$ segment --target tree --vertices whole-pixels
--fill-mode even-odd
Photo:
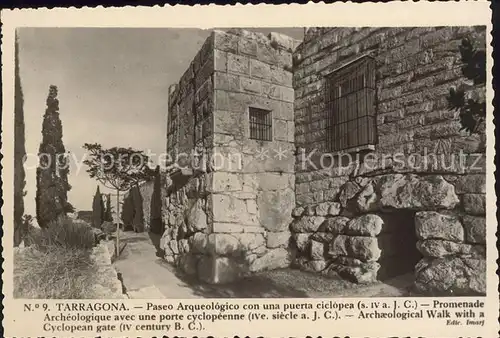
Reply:
[[[28,229],[23,221],[24,207],[25,185],[26,187],[24,164],[26,154],[25,145],[24,101],[23,93],[20,80],[19,67],[19,57],[17,33],[16,32],[15,45],[15,81],[14,104],[14,129],[14,147],[15,151],[14,156],[14,246],[18,246],[21,242]]]
[[[92,210],[92,223],[93,227],[97,228],[101,228],[101,226],[104,220],[104,216],[105,212],[104,208],[104,204],[101,193],[100,194],[99,186],[97,186],[96,192],[93,199]]]
[[[151,179],[153,172],[149,166],[149,157],[141,151],[128,148],[115,147],[107,149],[103,149],[101,145],[96,143],[93,144],[85,143],[83,147],[89,153],[87,159],[83,161],[88,167],[87,172],[91,178],[95,178],[99,182],[108,188],[116,190],[117,194],[116,207],[117,215],[120,215],[120,192],[124,192],[139,184],[139,183]],[[119,224],[117,224],[116,243],[116,249],[117,257],[119,254]]]
[[[42,129],[42,141],[39,148],[39,164],[37,168],[36,215],[38,223],[42,228],[48,227],[51,222],[57,220],[61,216],[66,215],[67,210],[73,208],[68,206],[67,193],[71,188],[68,182],[69,164],[68,158],[62,140],[62,125],[59,115],[59,102],[57,98],[58,90],[56,86],[50,85],[49,92],[46,102],[47,106],[44,117]]]
[[[112,208],[111,203],[111,196],[112,195],[108,194],[106,200],[106,207],[104,217],[104,221],[111,222],[113,222]]]
[[[162,220],[161,205],[162,205],[161,192],[161,175],[160,168],[161,167],[157,166],[155,172],[153,191],[151,200],[150,213],[150,232],[161,235],[163,234],[164,228]]]
[[[459,112],[460,121],[462,129],[472,134],[478,132],[483,125],[486,115],[486,105],[484,99],[480,98],[474,98],[474,92],[469,90],[479,85],[484,85],[486,81],[486,54],[484,50],[477,50],[469,39],[467,38],[462,40],[462,44],[459,48],[461,56],[462,66],[462,75],[472,83],[472,85],[465,83],[457,88],[450,88],[448,99],[448,108]]]

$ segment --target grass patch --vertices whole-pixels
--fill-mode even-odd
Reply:
[[[20,298],[36,299],[40,298],[49,299],[87,299],[93,297],[93,289],[98,272],[91,255],[92,249],[95,245],[95,239],[91,228],[88,224],[64,218],[52,224],[46,229],[31,228],[24,242],[29,246],[23,249],[16,249],[14,255],[14,297]]]

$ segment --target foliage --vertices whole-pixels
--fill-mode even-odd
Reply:
[[[485,119],[486,115],[486,105],[484,101],[473,97],[465,91],[473,86],[464,84],[456,89],[451,87],[448,98],[448,109],[459,112],[460,122],[462,126],[461,130],[465,130],[471,134],[477,132]],[[477,50],[469,39],[463,39],[459,48],[463,65],[461,69],[464,77],[471,81],[474,86],[486,84],[486,55],[484,50]]]
[[[92,209],[92,226],[96,228],[100,228],[104,220],[104,214],[105,212],[104,207],[104,203],[98,186],[96,190],[96,192],[93,198]]]
[[[42,128],[42,141],[39,148],[39,165],[37,168],[36,214],[38,223],[43,228],[59,217],[66,214],[66,210],[71,209],[67,204],[67,193],[71,188],[68,182],[69,163],[62,140],[62,125],[59,116],[59,102],[57,98],[58,90],[56,86],[50,85],[49,92],[46,102],[47,106],[44,117]]]
[[[63,216],[58,219],[51,222],[47,228],[39,229],[32,227],[26,236],[26,244],[28,245],[35,246],[39,251],[44,251],[55,246],[62,247],[68,249],[90,249],[96,245],[94,234],[90,225],[85,222],[72,219],[66,216]]]
[[[121,214],[121,218],[123,222],[125,231],[126,230],[133,230],[133,226],[132,225],[134,218],[134,204],[132,195],[130,193],[124,198],[123,205]]]
[[[132,198],[134,209],[134,215],[132,224],[133,226],[134,231],[139,232],[143,232],[144,222],[143,199],[138,185],[135,185],[130,191],[131,196],[132,194]]]
[[[87,172],[91,178],[94,178],[105,186],[111,189],[115,189],[118,191],[127,191],[133,186],[152,177],[153,172],[149,167],[149,157],[141,151],[128,148],[115,147],[107,149],[103,149],[101,145],[96,143],[94,144],[85,143],[83,148],[88,151],[89,157],[82,162],[88,166]]]
[[[164,230],[162,219],[162,215],[161,208],[162,204],[161,193],[161,174],[159,166],[157,166],[155,172],[154,184],[152,196],[151,200],[150,213],[150,231],[154,233],[159,235],[163,234]]]
[[[55,245],[53,246],[46,246],[43,251],[37,247],[30,247],[14,253],[14,297],[18,298],[39,299],[78,299],[93,298],[93,293],[94,285],[98,272],[98,268],[94,265],[90,255],[90,250],[73,248],[69,249]]]
[[[15,81],[14,104],[14,118],[15,122],[14,127],[14,148],[15,152],[14,157],[14,246],[18,246],[22,240],[27,231],[26,223],[23,221],[25,188],[26,184],[25,177],[24,162],[26,153],[25,144],[24,100],[20,79],[19,68],[19,60],[18,39],[16,33],[15,44]]]
[[[113,222],[112,208],[111,203],[111,196],[112,195],[108,194],[106,200],[106,205],[104,217],[104,221],[111,222]]]

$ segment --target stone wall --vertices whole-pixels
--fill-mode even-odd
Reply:
[[[294,185],[294,131],[292,73],[292,52],[298,44],[294,39],[278,34],[267,35],[232,28],[228,32],[214,31],[215,72],[214,77],[215,106],[214,115],[214,151],[213,172],[209,173],[210,207],[213,211],[212,233],[209,239],[209,246],[213,240],[214,250],[211,254],[212,273],[206,280],[210,282],[225,282],[249,273],[289,266],[292,256],[288,248],[290,234],[288,227],[295,202]],[[261,141],[250,138],[249,111],[250,107],[268,110],[272,116],[272,137],[270,141]]]
[[[169,133],[167,144],[167,150],[185,150],[194,144],[206,152],[209,165],[207,171],[183,178],[169,178],[170,182],[164,185],[164,221],[167,226],[162,242],[167,260],[175,263],[185,272],[210,283],[224,283],[257,271],[288,266],[291,260],[289,247],[291,212],[295,204],[293,99],[292,78],[292,51],[299,43],[288,37],[273,33],[268,36],[235,29],[227,32],[214,31],[208,39],[179,84],[171,88],[169,126],[177,127],[180,132]],[[272,112],[272,141],[251,141],[249,133],[249,107],[265,109]],[[186,141],[186,135],[191,135],[188,124],[195,125],[203,116],[210,125],[209,129],[202,123],[194,130],[194,142]],[[200,116],[193,118],[187,108],[186,100],[202,111]],[[276,152],[280,152],[280,157],[275,159]]]
[[[294,52],[295,126],[295,142],[299,149],[296,165],[296,201],[291,228],[298,254],[294,264],[304,269],[328,275],[339,275],[358,282],[369,282],[406,271],[408,262],[418,262],[414,268],[416,288],[421,292],[436,294],[485,294],[485,132],[470,135],[462,130],[457,114],[447,109],[448,90],[463,83],[459,50],[462,38],[469,36],[479,49],[485,49],[485,27],[421,27],[415,28],[320,28],[307,30],[304,43]],[[370,149],[351,154],[350,158],[341,154],[328,154],[326,144],[325,76],[365,54],[374,58],[376,71],[376,108],[378,142]],[[485,99],[485,87],[476,87],[473,95]]]

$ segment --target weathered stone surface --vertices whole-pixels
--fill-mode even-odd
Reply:
[[[198,278],[208,283],[213,284],[219,284],[228,283],[233,281],[239,278],[242,274],[242,270],[240,265],[236,263],[233,259],[226,257],[217,257],[203,256],[198,262]]]
[[[323,270],[328,266],[328,262],[324,260],[310,260],[304,257],[299,257],[293,262],[293,266],[298,268],[301,270],[311,272],[319,272]]]
[[[347,205],[347,203],[350,199],[354,198],[355,195],[361,191],[361,188],[357,183],[353,182],[348,182],[344,184],[344,185],[341,189],[340,196],[339,194],[339,198],[341,205],[344,209]]]
[[[376,262],[369,262],[356,266],[348,266],[336,263],[332,263],[329,268],[337,272],[339,276],[356,283],[363,284],[373,283],[377,281],[377,273],[380,268],[380,264]]]
[[[349,221],[349,217],[339,216],[333,216],[335,217],[328,218],[325,220],[318,231],[322,231],[327,232],[334,234],[343,234],[346,226]]]
[[[249,251],[253,251],[259,247],[264,246],[265,244],[265,240],[263,234],[259,233],[244,233],[240,234],[233,234],[233,235],[240,243],[239,250],[243,252]]]
[[[464,230],[460,221],[457,216],[451,215],[446,215],[433,211],[424,211],[420,212],[417,212],[415,216],[415,226],[417,235],[419,239],[440,239],[458,242],[462,242],[464,239]]]
[[[333,233],[323,232],[315,232],[317,233],[313,233],[310,238],[313,240],[324,243],[329,243],[333,240],[335,236]]]
[[[207,216],[202,208],[203,202],[201,199],[197,199],[189,210],[187,214],[187,225],[189,229],[193,232],[201,231],[207,228]]]
[[[311,240],[310,247],[310,256],[312,260],[323,260],[325,257],[325,243],[314,240]]]
[[[486,221],[485,217],[481,217],[471,216],[465,215],[462,220],[465,231],[465,238],[468,243],[477,243],[482,244],[486,243]]]
[[[172,240],[169,242],[169,246],[171,250],[174,254],[179,254],[179,251],[178,244],[177,240]]]
[[[240,248],[240,244],[237,238],[230,234],[220,233],[212,234],[208,235],[208,242],[206,247],[208,252],[215,255],[234,255],[238,253]]]
[[[300,252],[304,252],[306,249],[309,243],[309,239],[311,235],[310,233],[293,233],[292,238],[293,236],[294,241],[298,251]]]
[[[342,256],[348,256],[349,254],[348,250],[349,248],[350,243],[349,242],[350,236],[342,235],[337,235],[330,244],[328,254],[333,257]]]
[[[418,265],[416,276],[415,287],[420,293],[428,295],[447,295],[451,296],[474,295],[485,295],[486,291],[486,261],[482,258],[467,258],[452,256],[448,257],[420,261]]]
[[[364,188],[359,194],[357,198],[357,205],[358,209],[362,212],[368,212],[377,210],[379,207],[379,198],[375,191],[373,184],[367,184]]]
[[[216,171],[209,174],[208,177],[207,184],[209,185],[208,190],[209,192],[220,193],[234,191],[242,191],[242,178],[241,174],[235,173],[231,173],[219,171]]]
[[[349,256],[359,259],[366,262],[374,261],[378,260],[382,253],[379,247],[377,238],[372,237],[358,236],[351,236],[349,240],[349,246],[348,248]]]
[[[349,221],[346,226],[344,230],[345,233],[350,235],[367,236],[377,236],[381,232],[384,222],[380,216],[372,214],[367,214],[355,218]]]
[[[468,214],[477,215],[485,215],[486,211],[486,198],[485,194],[466,194],[462,195],[462,201],[464,209]]]
[[[330,209],[330,203],[328,202],[324,202],[318,204],[315,209],[315,214],[319,216],[324,216],[328,215],[329,207]]]
[[[299,217],[304,214],[305,209],[303,208],[305,207],[297,207],[293,209],[292,214],[293,217]]]
[[[206,248],[208,241],[208,236],[202,232],[198,232],[189,238],[191,249],[193,253],[198,253],[202,254],[206,252]]]
[[[292,234],[288,231],[285,231],[281,232],[268,232],[267,235],[266,242],[266,246],[269,248],[288,247],[289,242],[291,235]]]
[[[188,239],[182,239],[178,241],[179,253],[181,254],[185,254],[190,252],[190,247]]]
[[[380,176],[377,186],[375,190],[380,193],[380,207],[385,208],[407,209],[420,210],[439,208],[453,209],[460,201],[455,193],[453,185],[444,180],[442,176],[436,175],[429,175],[423,176],[411,175],[392,174]]]
[[[341,210],[341,206],[340,203],[336,202],[330,202],[329,204],[328,215],[333,216],[339,215]]]
[[[451,255],[473,255],[480,256],[485,254],[485,247],[478,245],[473,245],[465,244],[442,240],[429,239],[427,240],[417,242],[417,247],[420,252],[426,257],[434,257],[439,258]]]
[[[212,196],[213,215],[213,221],[216,222],[235,223],[245,225],[258,225],[257,215],[248,213],[245,201],[234,197],[230,195],[214,194],[210,196]]]
[[[469,175],[465,175],[461,176],[454,182],[456,191],[458,194],[467,193],[479,193],[486,194],[486,175],[482,174],[471,174]]]
[[[280,268],[284,268],[289,266],[291,262],[291,256],[287,249],[282,248],[279,248],[268,251],[265,255],[254,260],[248,269],[252,272],[267,270],[271,270]]]
[[[184,254],[179,257],[178,266],[183,272],[189,275],[195,275],[197,272],[197,266],[199,258],[199,256],[191,254]]]
[[[293,209],[295,206],[295,195],[293,189],[284,189],[286,190],[268,191],[263,191],[258,193],[257,202],[260,222],[264,228],[265,228],[269,231],[276,232],[280,232],[286,230],[292,220],[291,214]]]
[[[324,222],[325,218],[321,216],[304,216],[300,218],[293,221],[291,225],[290,225],[292,232],[304,233],[308,233],[317,231],[321,224]]]

